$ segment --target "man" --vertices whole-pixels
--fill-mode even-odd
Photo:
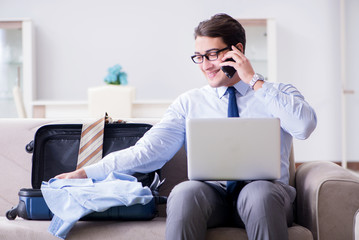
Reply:
[[[245,31],[238,21],[225,14],[219,14],[206,21],[201,22],[195,30],[195,55],[191,58],[199,67],[207,79],[209,85],[202,88],[189,91],[179,96],[169,108],[161,121],[145,134],[134,147],[110,154],[98,163],[70,173],[59,175],[58,178],[81,178],[90,177],[98,180],[103,179],[111,172],[116,171],[130,174],[134,172],[149,172],[162,167],[184,144],[186,131],[185,122],[187,118],[211,117],[227,117],[227,112],[229,100],[227,88],[233,86],[236,90],[236,96],[239,116],[244,118],[257,117],[276,117],[281,119],[281,178],[277,181],[258,181],[238,183],[234,190],[229,195],[226,184],[213,182],[187,181],[176,186],[172,191],[169,197],[167,207],[166,238],[170,240],[177,239],[205,239],[207,228],[232,225],[246,228],[249,239],[288,239],[287,226],[292,225],[293,215],[292,205],[295,198],[295,189],[288,185],[289,179],[289,155],[293,137],[304,139],[308,137],[316,126],[316,114],[296,88],[290,85],[265,82],[261,76],[255,73],[249,61],[245,56]],[[236,72],[232,78],[228,78],[221,69],[222,65],[234,67]],[[227,61],[230,57],[235,61]]]

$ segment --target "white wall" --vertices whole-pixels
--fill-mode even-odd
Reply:
[[[359,87],[358,66],[359,46],[357,40],[359,36],[359,27],[358,29],[359,17],[358,13],[359,7],[359,0],[347,0],[346,3],[346,32],[345,36],[347,45],[346,46],[346,89],[350,90],[354,90],[355,94],[351,94],[346,97],[346,110],[347,116],[346,120],[347,126],[347,147],[347,157],[349,162],[354,160],[358,161],[359,157],[358,137],[359,135],[359,110],[358,106],[359,98]]]
[[[277,23],[277,53],[278,81],[291,83],[297,86],[318,113],[318,128],[307,141],[295,141],[296,157],[298,161],[321,160],[340,160],[341,153],[340,140],[340,99],[339,0],[270,0],[229,0],[225,1],[211,0],[183,0],[179,1],[157,0],[150,1],[144,0],[105,0],[101,1],[93,0],[0,0],[0,18],[29,18],[33,20],[36,29],[37,77],[37,97],[41,100],[85,100],[87,87],[102,85],[108,67],[119,63],[128,74],[129,83],[137,89],[137,100],[173,99],[183,91],[206,84],[205,80],[189,57],[193,52],[193,30],[201,20],[207,19],[215,13],[224,12],[236,18],[275,18]]]

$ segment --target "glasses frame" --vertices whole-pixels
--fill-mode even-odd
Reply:
[[[218,59],[218,56],[220,52],[227,50],[228,50],[231,48],[228,46],[224,48],[216,51],[214,52],[209,52],[205,54],[201,55],[202,54],[196,54],[192,56],[191,57],[192,61],[196,64],[200,64],[203,63],[205,57],[208,61],[214,61]],[[208,53],[209,54],[211,53],[216,53],[216,59],[209,59]],[[198,62],[195,61],[194,58],[200,56],[202,57],[202,61]]]

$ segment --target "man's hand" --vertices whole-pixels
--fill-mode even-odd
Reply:
[[[55,177],[55,178],[62,179],[72,179],[87,178],[87,175],[85,171],[83,170],[85,169],[80,169],[76,170],[72,172],[60,174],[56,176]]]
[[[234,67],[237,71],[238,75],[242,81],[243,81],[248,84],[251,80],[255,72],[254,71],[249,60],[246,57],[237,47],[233,46],[232,47],[232,51],[227,52],[221,60],[226,62],[221,63],[220,66],[229,66]],[[229,58],[233,58],[235,62],[227,61],[225,60]]]

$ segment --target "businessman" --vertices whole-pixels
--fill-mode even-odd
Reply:
[[[131,174],[135,172],[149,172],[162,167],[181,147],[185,142],[186,127],[185,123],[187,118],[224,118],[228,116],[229,94],[233,95],[238,105],[233,111],[242,118],[261,117],[275,117],[280,119],[281,125],[281,178],[277,181],[265,181],[239,182],[233,188],[224,183],[216,182],[186,181],[181,183],[174,188],[168,197],[166,228],[166,239],[170,240],[179,239],[205,239],[207,229],[222,226],[230,226],[245,227],[250,240],[263,239],[283,240],[288,239],[287,227],[291,225],[293,220],[293,211],[292,207],[296,192],[294,188],[289,185],[289,156],[293,137],[300,139],[306,139],[316,127],[316,115],[314,111],[301,94],[294,86],[287,84],[265,82],[262,76],[256,73],[245,55],[246,38],[244,29],[238,21],[225,14],[218,14],[200,23],[195,30],[195,51],[192,60],[197,65],[208,81],[208,85],[198,89],[191,90],[179,96],[169,107],[162,120],[150,130],[131,148],[109,154],[98,163],[70,173],[60,174],[57,178],[86,178],[103,179],[113,171]],[[236,71],[230,79],[220,68],[224,66],[233,67]],[[262,146],[258,146],[259,152]],[[227,60],[231,58],[235,61]]]

